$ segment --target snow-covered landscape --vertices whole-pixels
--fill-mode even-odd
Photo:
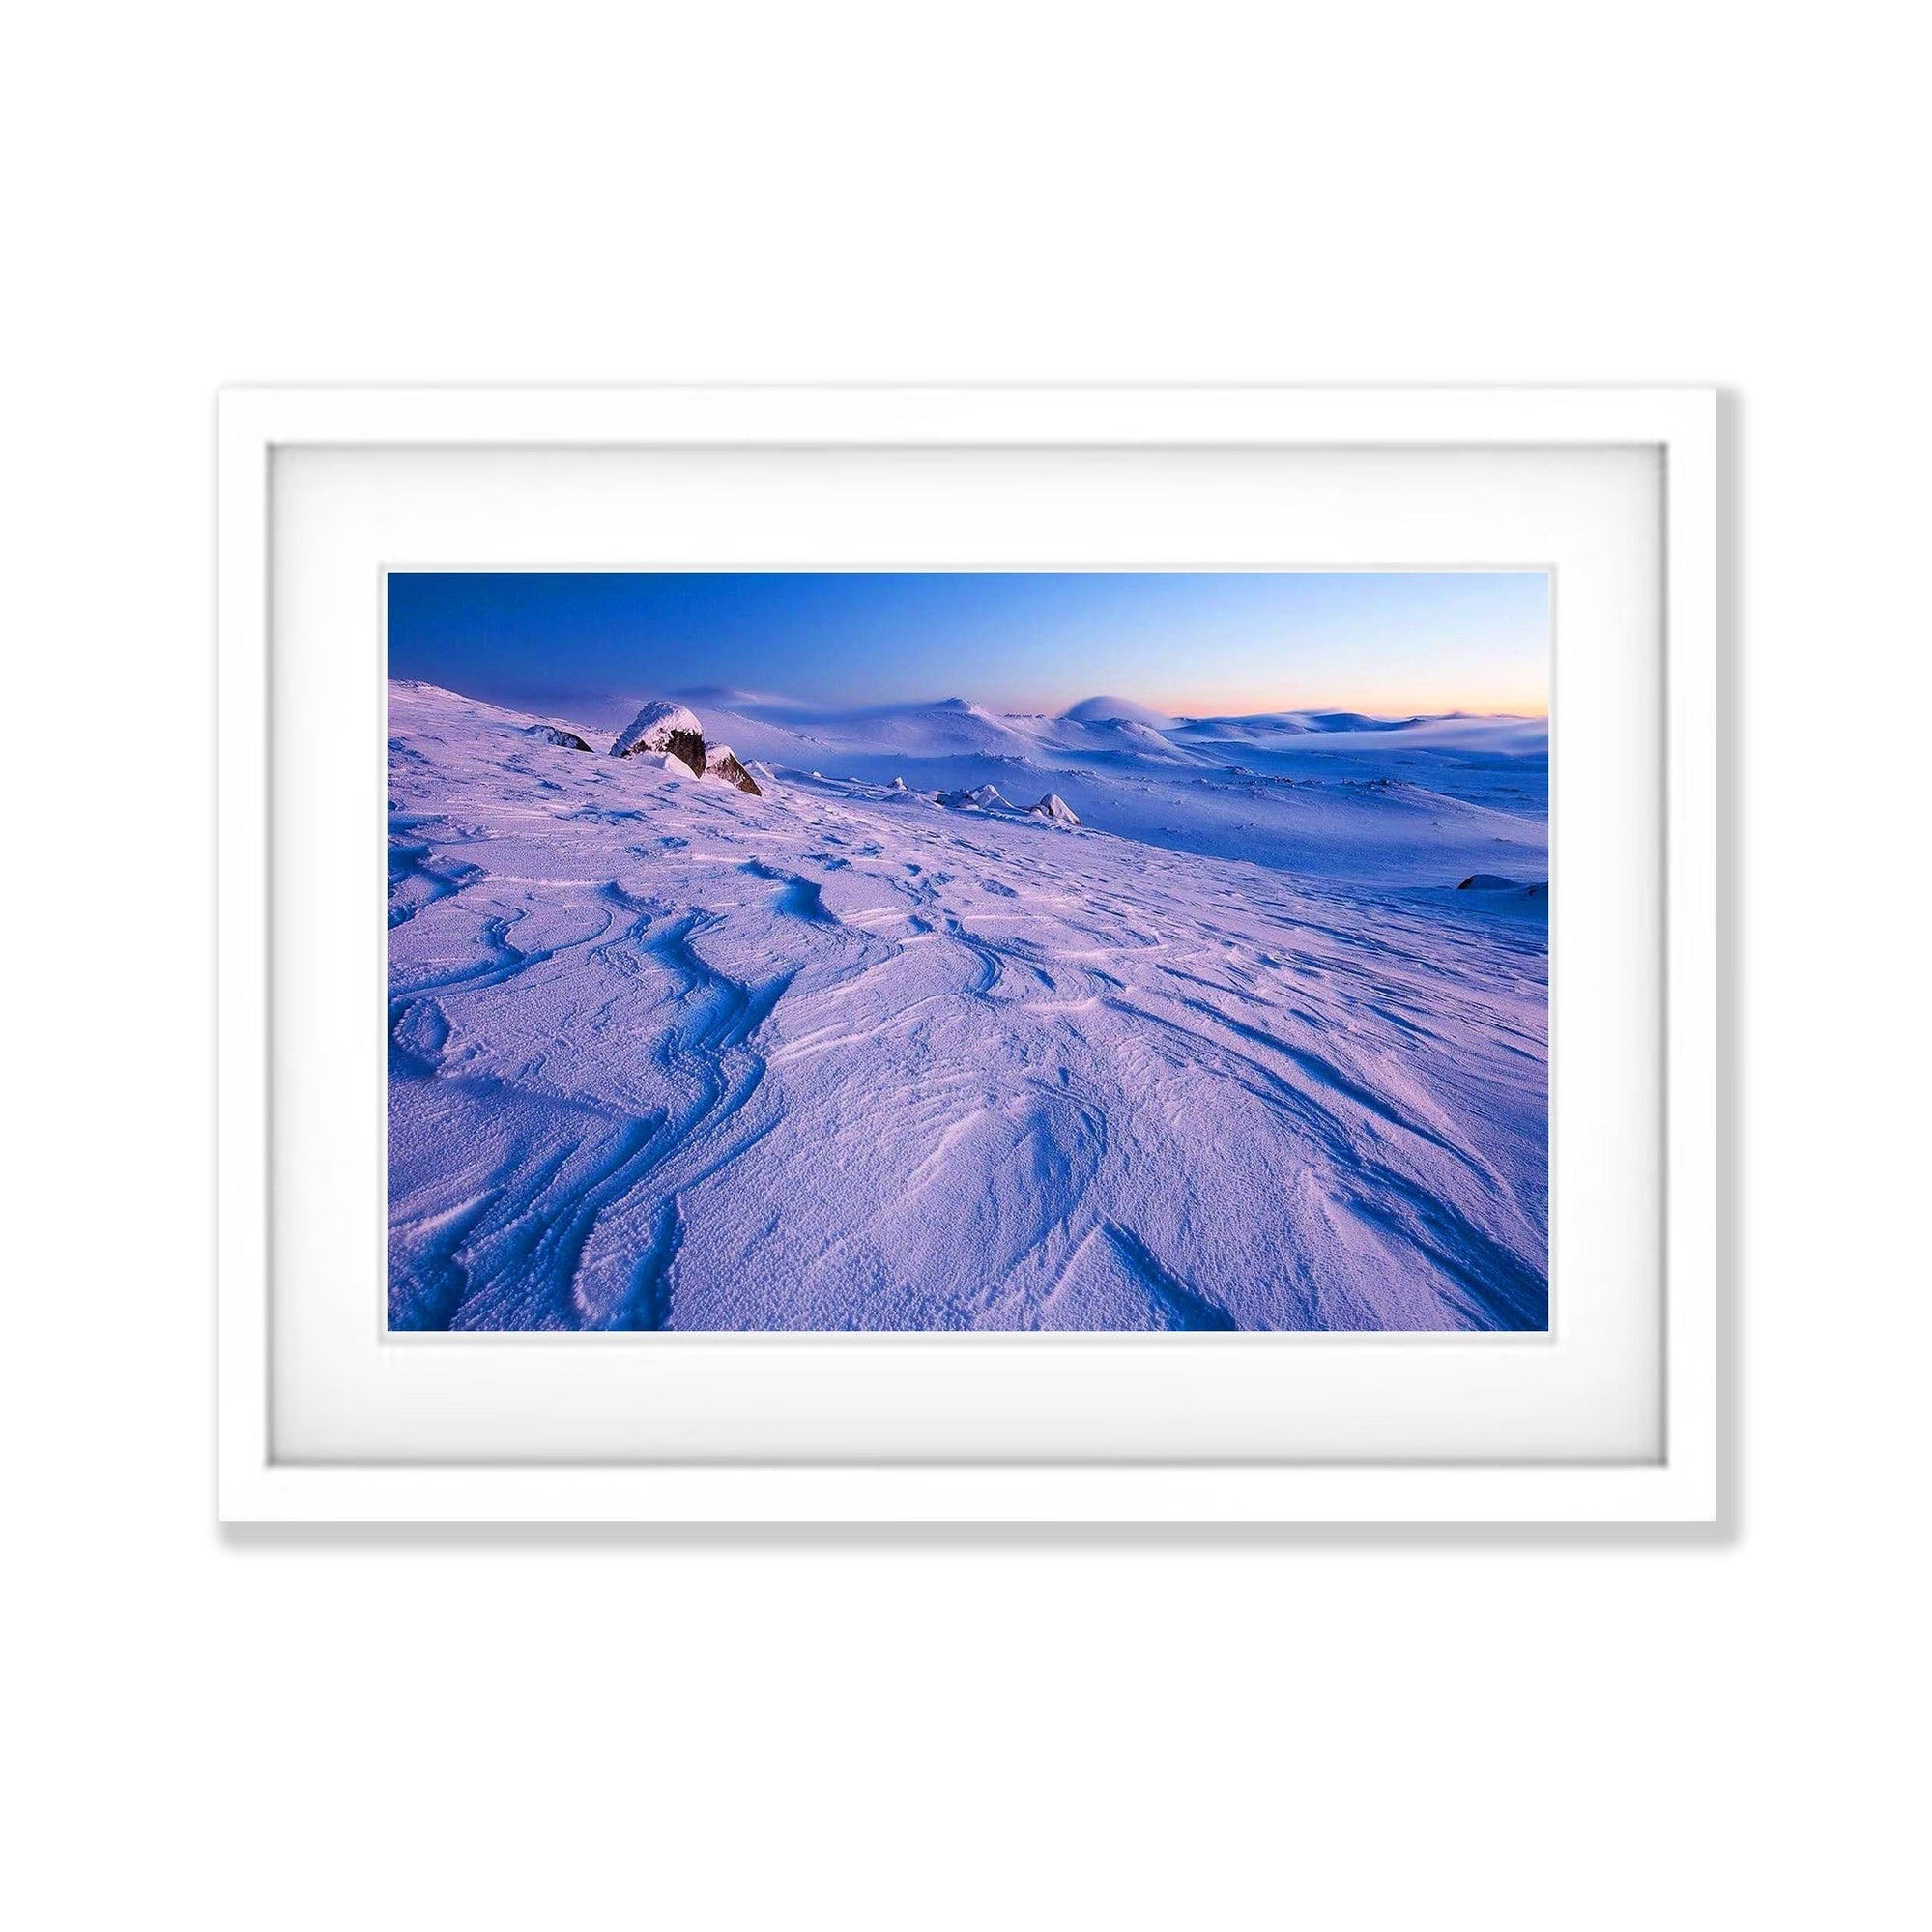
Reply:
[[[389,684],[389,1319],[394,1329],[1541,1329],[1547,1324],[1547,723],[1541,718],[1310,711],[1181,718],[1108,696],[1031,715],[968,701],[831,706],[712,688],[630,693],[538,715],[403,678]]]

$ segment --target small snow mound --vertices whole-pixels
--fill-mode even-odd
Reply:
[[[955,809],[1005,810],[1010,811],[1015,809],[993,783],[988,783],[968,790],[960,790],[933,794],[939,804]]]
[[[695,776],[704,774],[705,749],[702,724],[689,708],[670,701],[656,700],[646,703],[611,748],[613,757],[629,758],[644,752],[665,752],[681,761]]]
[[[903,776],[895,775],[891,781],[888,789],[894,792],[904,793],[907,789]]]
[[[1463,880],[1456,890],[1480,895],[1484,910],[1501,915],[1520,913],[1529,916],[1547,918],[1548,885],[1546,879],[1524,883],[1498,875],[1476,874]]]
[[[981,810],[1013,809],[995,784],[988,783],[972,789],[942,794],[941,802],[955,808],[976,808]]]
[[[1027,809],[1030,813],[1041,816],[1057,824],[1068,826],[1079,826],[1081,820],[1058,794],[1050,793]]]
[[[592,748],[577,734],[560,727],[539,723],[525,727],[524,735],[556,747],[587,752]]]
[[[662,772],[678,778],[697,776],[683,760],[668,752],[658,751],[639,751],[625,756],[631,761],[634,769]]]

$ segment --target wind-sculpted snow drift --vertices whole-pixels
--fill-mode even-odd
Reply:
[[[1537,888],[1547,878],[1543,739],[1521,720],[1427,720],[1386,730],[1293,717],[1149,723],[1139,717],[1002,718],[963,704],[836,714],[721,701],[699,728],[758,769],[761,796],[665,752],[588,757],[516,714],[425,685],[390,685],[389,1314],[395,1328],[816,1328],[1522,1329],[1546,1325],[1546,895],[1458,886],[1481,876]],[[579,719],[578,743],[611,742]]]

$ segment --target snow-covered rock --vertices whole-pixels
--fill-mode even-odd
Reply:
[[[705,775],[722,780],[752,795],[763,795],[761,788],[744,765],[735,757],[729,746],[721,745],[707,748],[705,763]]]
[[[587,741],[576,734],[561,727],[540,723],[526,727],[525,735],[556,747],[589,752],[591,748]]]
[[[1044,817],[1057,824],[1073,827],[1080,825],[1081,820],[1057,793],[1050,793],[1027,809],[1030,813]]]
[[[957,809],[973,808],[984,810],[1009,810],[1013,809],[995,784],[987,783],[974,788],[942,794],[939,802]]]
[[[613,744],[612,756],[625,758],[644,752],[665,752],[684,764],[694,775],[703,776],[706,764],[706,749],[701,722],[689,708],[670,701],[654,700],[646,704]]]

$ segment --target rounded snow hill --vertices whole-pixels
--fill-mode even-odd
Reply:
[[[1300,715],[1289,713],[1185,720],[1177,727],[1178,735],[1197,738],[1258,741],[1271,736],[1308,734],[1312,728]]]
[[[993,756],[1024,751],[1028,742],[1008,722],[966,699],[949,698],[929,704],[888,709],[874,714],[877,749],[892,748],[908,755],[942,755],[947,752],[974,751]]]
[[[1403,731],[1415,726],[1436,721],[1417,715],[1402,717],[1377,717],[1354,711],[1329,710],[1299,713],[1312,732],[1337,734]]]
[[[1164,730],[1172,729],[1176,722],[1173,718],[1134,701],[1118,697],[1100,695],[1081,701],[1061,714],[1064,719],[1083,723],[1125,721]]]
[[[1160,730],[1139,719],[1108,720],[1114,726],[1119,735],[1128,741],[1171,756],[1175,751]]]

